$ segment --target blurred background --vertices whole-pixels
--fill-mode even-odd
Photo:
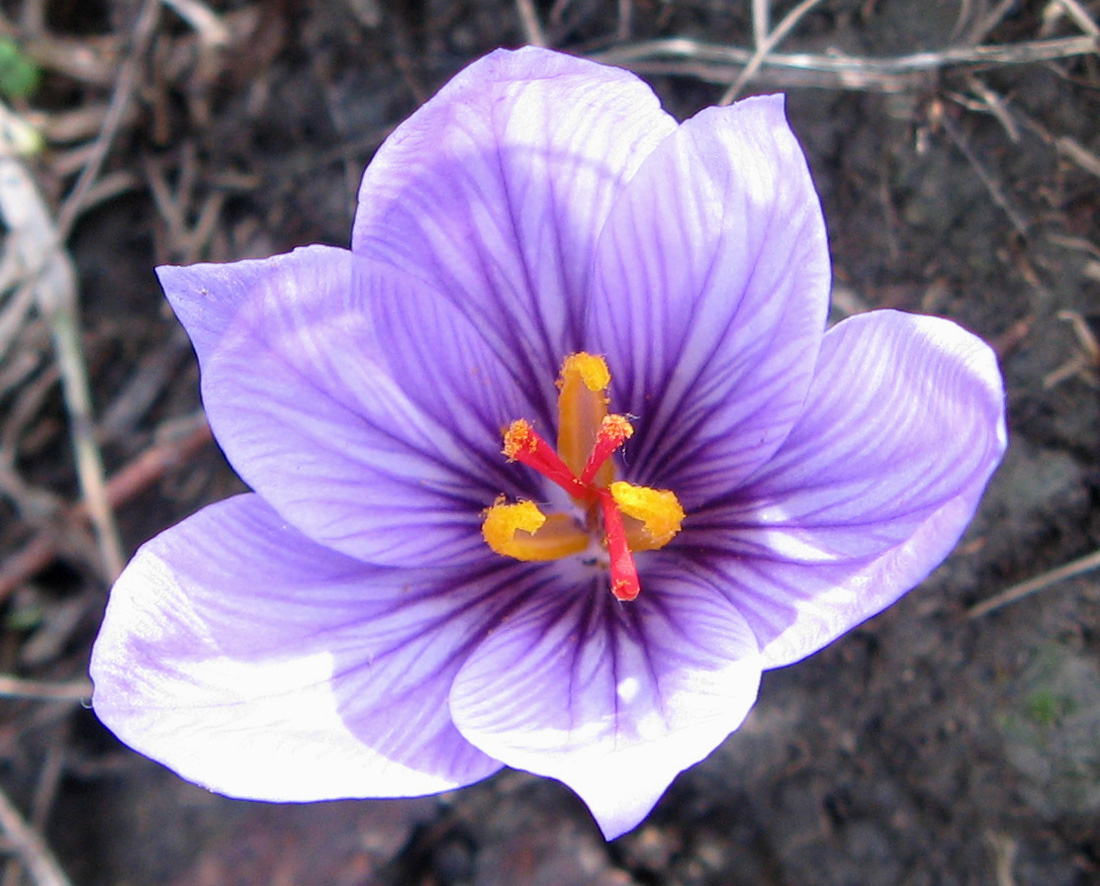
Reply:
[[[964,886],[1077,886],[1100,882],[1100,352],[1100,2],[1084,0],[411,0],[0,0],[0,842],[0,886],[155,886],[243,884],[718,886]],[[462,66],[495,47],[538,43],[637,70],[678,118],[735,96],[782,90],[824,202],[835,266],[834,319],[881,306],[949,316],[993,343],[1006,376],[1012,445],[972,527],[948,562],[899,604],[804,663],[765,675],[760,702],[743,728],[702,764],[681,775],[644,825],[608,846],[580,802],[561,785],[509,770],[473,788],[436,798],[278,806],[227,800],[190,785],[117,743],[88,709],[87,659],[114,573],[140,542],[198,508],[242,489],[212,442],[200,409],[195,358],[155,283],[154,265],[260,257],[314,241],[347,246],[360,172],[388,133]]]

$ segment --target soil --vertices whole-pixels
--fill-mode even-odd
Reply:
[[[865,0],[823,0],[798,22],[777,52],[888,59],[920,52],[938,61],[916,72],[840,83],[824,73],[764,65],[746,92],[787,91],[790,120],[806,151],[824,203],[835,264],[835,316],[885,306],[949,316],[994,344],[1003,362],[1012,444],[971,527],[948,562],[895,606],[806,661],[767,675],[750,719],[704,762],[682,774],[638,830],[605,845],[582,803],[558,783],[511,771],[443,797],[283,806],[228,800],[192,786],[120,745],[78,701],[14,697],[0,702],[0,786],[38,829],[74,885],[93,886],[256,884],[714,886],[970,886],[1077,886],[1100,882],[1100,583],[1089,571],[975,618],[970,607],[1100,547],[1100,146],[1100,63],[1095,52],[1024,63],[946,64],[948,54],[1082,36],[1100,11],[1098,3]],[[52,209],[62,208],[102,131],[105,106],[131,76],[125,107],[96,180],[105,185],[77,215],[67,243],[77,271],[84,347],[108,476],[193,428],[199,408],[195,359],[164,303],[152,272],[157,264],[263,256],[305,243],[347,244],[359,175],[384,136],[462,66],[492,48],[528,42],[520,11],[532,7],[552,47],[614,59],[643,41],[676,36],[719,46],[752,47],[751,3],[732,0],[416,0],[208,0],[206,23],[183,18],[191,4],[132,0],[2,0],[0,30],[43,70],[38,88],[9,102],[45,134],[45,148],[26,161]],[[79,688],[108,589],[86,526],[60,516],[80,495],[45,321],[33,313],[0,359],[0,566],[9,567],[45,536],[50,554],[5,592],[0,672]],[[202,434],[116,506],[127,550],[201,506],[244,488]],[[719,59],[648,52],[631,60],[679,118],[717,101],[739,69]],[[10,862],[3,883],[46,882]],[[773,27],[796,4],[772,3]],[[65,133],[82,112],[93,123]]]

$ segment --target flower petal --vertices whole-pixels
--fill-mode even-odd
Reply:
[[[468,66],[394,132],[377,153],[363,177],[353,236],[353,250],[409,269],[446,294],[524,365],[534,385],[553,381],[563,356],[582,347],[580,320],[588,290],[595,242],[613,199],[643,159],[675,125],[648,86],[631,73],[530,46],[514,52],[499,50]]]
[[[695,544],[694,554],[721,572],[732,586],[728,594],[758,634],[768,668],[789,664],[813,652],[881,610],[922,579],[947,555],[969,522],[983,489],[1005,450],[1004,397],[995,355],[983,342],[948,320],[877,310],[845,320],[827,333],[805,412],[773,460],[747,483],[744,491],[724,507],[698,514],[687,544]]]
[[[385,565],[422,565],[476,561],[485,554],[479,531],[482,510],[500,493],[530,495],[521,472],[509,470],[500,454],[500,428],[522,411],[529,400],[477,330],[456,309],[422,284],[380,263],[370,264],[345,250],[311,246],[261,263],[160,269],[169,298],[195,340],[202,365],[204,402],[218,441],[241,476],[297,528],[315,540],[360,559]]]
[[[500,604],[476,584],[439,587],[410,572],[367,567],[314,544],[289,527],[256,495],[244,495],[213,505],[145,544],[117,581],[92,655],[93,705],[99,717],[127,744],[169,766],[187,779],[232,796],[278,801],[299,801],[346,797],[412,796],[469,784],[495,771],[500,765],[469,744],[453,727],[445,704],[451,683],[469,647]]]
[[[593,580],[583,587],[532,599],[484,640],[459,672],[452,691],[451,710],[458,729],[475,745],[506,764],[564,781],[584,799],[609,840],[638,825],[680,771],[704,757],[742,722],[755,699],[760,673],[755,639],[742,617],[713,588],[660,570],[660,554],[649,554],[640,598],[624,607]]]
[[[782,96],[748,99],[729,108],[708,108],[686,122],[647,158],[612,210],[597,251],[597,289],[589,317],[597,349],[605,353],[613,375],[612,404],[640,416],[626,454],[640,484],[669,486],[689,511],[710,498],[730,491],[771,455],[782,442],[800,411],[825,325],[830,273],[826,236],[820,206],[802,153],[785,120]]]

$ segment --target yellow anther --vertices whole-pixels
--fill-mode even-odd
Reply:
[[[611,484],[610,489],[612,497],[623,514],[639,522],[627,526],[627,536],[632,551],[659,549],[664,546],[680,531],[685,514],[675,494],[667,490],[660,490],[619,481]]]
[[[558,383],[560,393],[558,402],[559,422],[557,449],[562,459],[577,476],[581,474],[594,445],[603,419],[608,415],[608,401],[606,390],[610,383],[610,372],[603,358],[580,351],[564,358]],[[609,464],[596,478],[597,485],[606,486],[612,478],[612,469]]]
[[[611,378],[609,369],[606,362],[602,357],[583,352],[579,352],[565,357],[561,371],[561,381],[563,385],[567,375],[577,374],[588,389],[593,392],[602,392],[609,386]]]
[[[517,419],[511,423],[504,435],[504,447],[503,452],[509,460],[515,460],[520,452],[534,449],[534,439],[532,425],[524,419]]]
[[[506,505],[501,498],[487,510],[481,532],[489,547],[498,554],[526,561],[538,561],[553,560],[580,553],[589,546],[589,536],[573,519],[563,514],[544,515],[534,502],[528,500]]]

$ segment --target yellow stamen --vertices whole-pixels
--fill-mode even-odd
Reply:
[[[613,498],[622,513],[641,523],[627,525],[627,537],[631,551],[654,550],[663,547],[680,531],[685,514],[675,494],[667,490],[660,490],[619,481],[611,484],[610,489]]]
[[[525,561],[549,561],[583,554],[582,566],[606,568],[613,596],[624,603],[636,599],[641,588],[634,552],[661,549],[680,532],[685,514],[674,492],[615,481],[614,456],[634,433],[627,415],[608,415],[610,374],[604,358],[580,351],[565,358],[558,382],[558,445],[556,451],[526,419],[515,419],[504,432],[504,456],[527,466],[564,489],[574,501],[567,513],[544,514],[533,501],[508,502],[501,495],[485,513],[481,531],[488,546],[497,554]]]
[[[505,504],[502,497],[487,510],[482,527],[482,534],[489,547],[496,553],[525,561],[538,561],[553,560],[581,553],[589,546],[589,535],[571,518],[564,514],[544,515],[533,501]]]
[[[602,421],[608,414],[608,399],[606,390],[610,383],[610,372],[603,358],[582,351],[565,357],[559,379],[559,412],[558,453],[576,476],[581,474],[596,441]],[[606,486],[613,479],[613,470],[609,462],[596,474],[595,481],[597,486]]]

